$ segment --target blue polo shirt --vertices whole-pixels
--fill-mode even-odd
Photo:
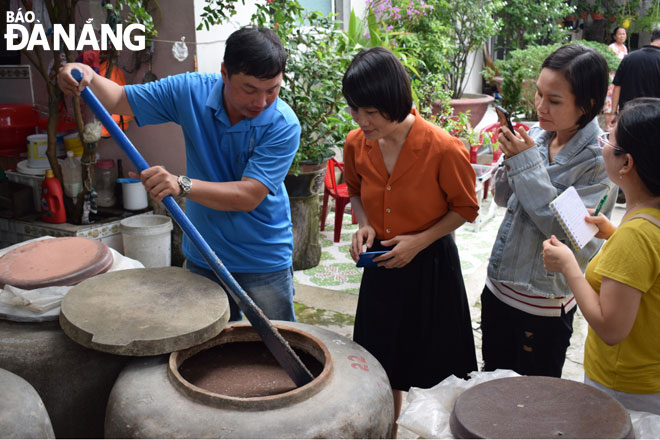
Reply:
[[[256,179],[269,188],[269,193],[259,206],[251,212],[235,212],[214,210],[190,200],[186,200],[186,214],[231,273],[267,273],[289,268],[292,264],[293,240],[288,196],[283,182],[299,145],[300,125],[296,116],[289,106],[279,98],[256,118],[247,118],[232,126],[222,103],[223,82],[220,74],[184,73],[146,84],[125,86],[126,95],[139,126],[173,121],[181,126],[185,140],[187,175],[191,178],[214,182],[240,181],[244,176]],[[189,239],[183,236],[183,252],[187,259],[202,267],[209,267]],[[161,148],[173,148],[164,144]]]

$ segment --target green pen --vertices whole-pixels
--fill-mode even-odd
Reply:
[[[598,204],[593,216],[598,216],[598,215],[602,208],[608,196],[608,195],[606,192]]]

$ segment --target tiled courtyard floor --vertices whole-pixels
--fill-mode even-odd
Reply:
[[[301,300],[308,308],[298,315],[301,320],[306,322],[312,308],[316,317],[325,315],[326,322],[316,320],[315,325],[324,325],[348,337],[352,337],[352,320],[355,310],[348,310],[352,313],[330,313],[335,310],[331,296],[326,302],[314,304],[314,293],[322,289],[333,291],[345,298],[351,298],[356,304],[362,270],[356,267],[349,253],[350,240],[358,225],[351,224],[350,210],[347,208],[342,229],[340,243],[333,243],[334,211],[329,212],[325,231],[321,231],[322,239],[322,254],[319,266],[305,270],[295,271],[294,280],[298,285],[297,292],[303,290],[309,295],[301,295]],[[486,264],[496,233],[504,213],[504,208],[497,207],[493,217],[483,223],[477,233],[473,224],[466,224],[457,230],[455,239],[460,255],[462,272],[468,293],[478,359],[481,363],[480,303],[479,298],[484,284]],[[491,197],[483,201],[481,211],[488,211]],[[325,312],[319,312],[314,305],[327,308]],[[320,288],[317,291],[308,287]],[[299,300],[298,296],[293,300]]]

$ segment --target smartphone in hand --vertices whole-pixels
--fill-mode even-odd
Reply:
[[[373,262],[373,258],[384,254],[390,251],[371,251],[367,252],[364,252],[359,255],[359,259],[355,267],[377,267],[378,263],[382,262],[384,261]],[[388,260],[383,260],[386,261]]]
[[[501,107],[497,105],[494,106],[494,107],[498,117],[499,122],[501,126],[505,126],[507,127],[515,134],[513,125],[512,124],[510,118],[509,113]]]

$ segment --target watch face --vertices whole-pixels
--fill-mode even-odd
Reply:
[[[187,194],[191,189],[192,185],[192,182],[190,178],[186,176],[180,176],[178,180],[178,182],[181,187],[183,191],[183,192]]]

